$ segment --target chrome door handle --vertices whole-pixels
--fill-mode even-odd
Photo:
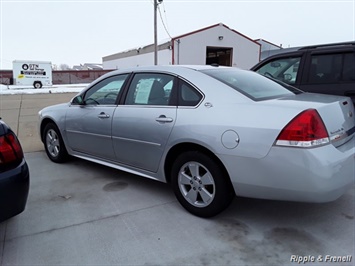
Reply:
[[[169,117],[167,117],[164,115],[160,115],[159,117],[155,119],[157,122],[164,123],[169,123],[173,121],[173,119]]]
[[[103,112],[101,112],[98,116],[98,118],[108,118],[111,116],[107,114],[106,114]]]

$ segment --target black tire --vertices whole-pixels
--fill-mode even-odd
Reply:
[[[186,210],[195,215],[201,217],[211,217],[217,215],[228,207],[234,196],[234,192],[227,174],[212,158],[198,151],[189,151],[179,155],[173,164],[171,175],[171,179],[174,192],[179,202]]]
[[[42,83],[39,81],[35,81],[33,84],[34,88],[37,89],[42,88]]]
[[[54,124],[52,123],[48,123],[45,127],[43,133],[43,141],[45,150],[50,160],[56,163],[60,163],[65,162],[68,158],[68,154],[58,127]]]

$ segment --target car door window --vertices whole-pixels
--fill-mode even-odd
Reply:
[[[291,57],[289,58],[282,58],[271,61],[264,65],[256,71],[257,73],[280,80],[288,84],[295,84],[296,82],[301,57]]]
[[[355,53],[348,53],[344,55],[344,59],[342,75],[342,80],[346,82],[349,81],[355,81]]]
[[[311,63],[308,80],[310,84],[334,83],[338,82],[341,78],[342,60],[342,54],[327,54],[325,55],[312,55],[311,59]]]
[[[134,76],[130,85],[126,99],[125,104],[128,105],[169,105],[172,90],[174,83],[174,77],[170,75],[165,74],[153,73],[139,73]]]
[[[179,96],[178,105],[181,106],[195,106],[200,102],[203,97],[199,92],[190,85],[184,81],[180,80],[179,87]]]
[[[86,92],[84,99],[86,105],[115,105],[116,103],[117,97],[128,75],[127,73],[123,75],[113,76],[103,80],[96,84]]]

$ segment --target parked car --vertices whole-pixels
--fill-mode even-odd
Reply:
[[[0,120],[0,222],[1,222],[22,212],[25,208],[28,196],[29,188],[29,177],[30,179],[29,169],[24,157],[23,151],[19,141],[15,134],[4,121]]]
[[[286,52],[280,50],[278,54],[268,57],[257,64],[250,69],[263,75],[280,80],[288,84],[307,92],[320,93],[347,96],[351,97],[355,104],[355,42],[344,42],[346,43],[327,44],[302,47],[291,50],[285,48]]]
[[[325,202],[337,199],[352,185],[354,176],[355,132],[354,108],[350,98],[326,95],[304,93],[290,86],[283,86],[254,72],[225,67],[201,66],[155,66],[113,71],[96,80],[68,103],[47,107],[39,112],[39,132],[49,159],[58,163],[65,161],[70,155],[156,180],[171,183],[177,199],[189,212],[202,217],[214,216],[226,208],[235,195],[266,199],[314,202]]]

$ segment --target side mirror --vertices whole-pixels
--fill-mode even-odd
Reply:
[[[83,105],[84,103],[84,101],[81,95],[77,95],[79,96],[74,97],[71,102],[72,104],[79,105]]]

